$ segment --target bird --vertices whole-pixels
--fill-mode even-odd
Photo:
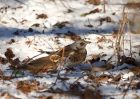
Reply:
[[[77,65],[83,62],[86,58],[87,53],[86,46],[86,45],[90,43],[89,41],[86,41],[83,39],[76,41],[75,42],[64,47],[60,50],[52,52],[49,52],[49,55],[47,56],[36,59],[29,62],[23,66],[21,67],[24,69],[29,71],[34,74],[36,74],[46,72],[56,71],[59,66],[62,65],[65,67],[69,67]]]
[[[87,41],[83,39],[80,39],[76,41],[75,42],[64,47],[60,50],[59,51],[51,52],[47,52],[46,50],[46,53],[51,54],[55,54],[63,57],[64,59],[64,64],[63,62],[65,68],[66,67],[72,67],[77,65],[83,62],[84,61],[85,61],[87,54],[86,45],[92,43],[89,41]]]
[[[58,64],[61,58],[60,56],[54,54],[52,55],[51,55],[43,57],[33,60],[28,63],[23,65],[20,69],[28,70],[30,73],[35,74],[41,73],[48,72],[56,71],[58,67],[59,64]]]

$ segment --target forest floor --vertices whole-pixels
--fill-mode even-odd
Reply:
[[[124,29],[123,38],[122,49],[120,53],[121,55],[127,57],[120,63],[122,64],[117,65],[117,57],[115,47],[116,41],[118,34],[117,34],[120,27],[120,20],[122,20],[123,10],[123,5],[106,4],[106,12],[104,12],[104,7],[102,4],[98,5],[94,5],[89,3],[84,0],[20,0],[16,0],[10,1],[2,0],[0,4],[0,79],[0,95],[1,99],[18,99],[16,98],[25,99],[91,99],[110,99],[140,99],[140,34],[132,34],[127,27]],[[10,67],[10,63],[5,62],[3,58],[6,58],[5,53],[7,49],[11,49],[14,55],[14,59],[18,58],[21,61],[31,58],[39,54],[35,59],[40,57],[47,56],[47,54],[40,54],[39,50],[48,51],[55,51],[65,46],[74,42],[79,37],[88,41],[92,42],[86,46],[87,52],[87,57],[85,61],[77,66],[70,72],[63,70],[59,73],[62,78],[58,78],[58,72],[50,74],[46,73],[41,74],[37,75],[32,75],[29,71],[24,70],[24,75],[17,73],[17,77],[11,77],[13,71]],[[93,76],[94,72],[90,71],[93,66],[100,67],[104,65],[112,65],[112,68],[108,70],[96,72],[96,76]],[[95,58],[95,59],[100,58],[100,60],[95,61],[90,64],[88,62]],[[106,64],[104,60],[108,62]]]

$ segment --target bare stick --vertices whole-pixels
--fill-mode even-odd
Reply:
[[[130,36],[130,56],[132,59],[132,42],[131,33]]]
[[[103,5],[104,13],[106,13],[106,7],[105,2],[106,4],[105,0],[103,0]]]
[[[66,8],[68,8],[64,3],[64,2],[60,0],[61,4]]]
[[[124,99],[131,85],[133,80],[135,79],[132,77],[130,82],[126,90],[125,91],[123,96],[122,99]]]
[[[124,33],[123,34],[126,23],[126,19],[125,6],[123,9],[123,17],[122,21],[120,25],[120,29],[119,29],[117,38],[115,48],[116,46],[117,59],[117,65],[121,64],[120,63],[121,55],[120,57],[121,45],[121,40]]]

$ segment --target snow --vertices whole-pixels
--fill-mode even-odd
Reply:
[[[47,51],[55,51],[65,46],[74,42],[74,41],[68,38],[60,37],[58,39],[56,34],[62,33],[66,33],[69,31],[73,32],[88,40],[92,42],[92,43],[86,46],[87,52],[87,59],[91,58],[92,54],[98,54],[102,53],[108,55],[104,57],[103,56],[102,60],[107,59],[114,53],[114,49],[109,47],[114,45],[115,39],[112,35],[111,32],[119,27],[119,21],[121,17],[123,5],[106,5],[106,13],[103,13],[103,5],[97,5],[97,6],[86,3],[85,0],[63,0],[65,1],[59,0],[43,0],[18,0],[22,2],[18,2],[15,0],[12,1],[8,0],[1,0],[0,7],[7,7],[7,10],[0,10],[0,56],[5,57],[4,54],[7,48],[12,48],[15,55],[17,57],[22,61],[26,58],[31,57],[30,58],[41,53],[37,51],[41,49]],[[8,81],[0,81],[0,92],[8,92],[17,98],[27,99],[31,98],[32,99],[37,95],[41,95],[35,92],[32,92],[27,95],[16,89],[16,85],[17,81],[31,80],[35,80],[41,83],[45,83],[47,86],[51,86],[57,78],[56,79],[57,74],[51,75],[51,76],[45,73],[39,76],[43,77],[35,77],[31,74],[25,71],[25,77],[21,77]],[[80,77],[82,76],[82,71],[78,70],[66,74],[65,70],[60,72],[61,76],[68,77],[69,79],[67,82],[63,81],[63,82],[59,80],[54,88],[59,88],[63,90],[63,91],[67,91],[67,87],[68,87]],[[116,99],[121,99],[123,95],[122,90],[115,88],[118,86],[111,84],[102,84],[99,88],[106,99],[112,97]],[[129,55],[130,35],[132,40],[132,46],[140,45],[140,34],[130,34],[128,30],[125,35],[125,55]],[[121,81],[123,82],[129,78],[134,77],[134,73],[130,72],[126,70],[120,70],[131,65],[126,64],[117,67],[110,71],[114,75],[122,74]],[[0,64],[0,68],[4,73],[5,75],[9,75],[13,72],[8,68],[9,64],[4,65]],[[134,91],[132,90],[127,92],[126,99],[131,99],[135,97],[133,94],[140,95],[140,90]],[[103,25],[100,26],[99,19],[107,16],[110,16],[113,22],[109,23],[103,22]],[[84,13],[86,13],[97,8],[102,10],[100,13],[90,14],[84,17],[80,16]],[[53,26],[54,25],[59,22],[63,22],[66,21],[70,22],[66,26],[61,29]],[[139,48],[132,48],[132,51],[136,53],[134,56],[136,60],[140,60],[138,53],[140,51]],[[123,0],[109,0],[109,4],[114,4],[127,3]],[[37,15],[42,14],[42,13],[47,15],[49,17],[45,19],[36,19]],[[80,84],[85,86],[89,84],[85,81],[86,77],[79,80]],[[104,37],[103,36],[112,41],[98,42],[98,38]],[[86,69],[86,67],[90,68],[89,64],[84,64],[82,68]],[[15,43],[9,44],[8,43],[11,39],[15,39]],[[31,26],[37,23],[41,25],[39,27]],[[84,26],[90,24],[94,26],[91,28]],[[35,58],[38,58],[43,56],[47,56],[47,54],[43,54]],[[29,27],[33,29],[33,32],[28,32]],[[14,34],[18,29],[19,35],[14,35]],[[72,13],[68,13],[68,9],[72,9]],[[31,44],[27,44],[26,41],[31,41]],[[101,67],[104,63],[100,64],[96,63]],[[77,99],[77,96],[70,99]],[[112,15],[115,11],[116,15]],[[62,99],[66,99],[62,95]],[[17,7],[22,7],[20,8],[14,9]],[[49,92],[44,95],[50,94]],[[99,48],[100,45],[103,48]],[[115,62],[115,56],[113,59]]]

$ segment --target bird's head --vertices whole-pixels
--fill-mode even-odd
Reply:
[[[77,48],[75,49],[80,49],[85,48],[87,44],[92,43],[89,41],[85,41],[84,39],[80,39],[80,40],[75,41],[73,45],[75,45],[73,46]]]

